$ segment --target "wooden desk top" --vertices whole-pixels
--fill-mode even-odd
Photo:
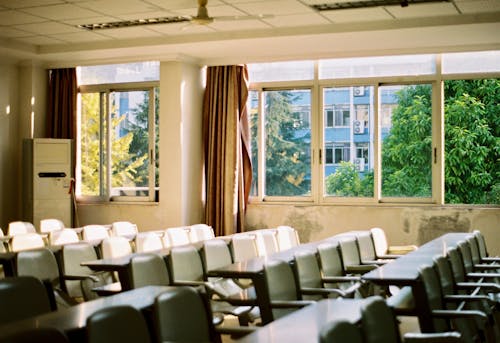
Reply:
[[[365,300],[363,299],[325,299],[296,311],[290,314],[272,322],[258,329],[254,332],[236,341],[244,343],[295,343],[314,342],[318,341],[319,334],[325,323],[337,320],[346,320],[353,323],[358,322],[361,318],[361,307]]]
[[[100,309],[111,306],[125,305],[129,305],[139,310],[143,310],[152,306],[156,297],[160,294],[171,289],[171,287],[157,286],[148,286],[124,292],[116,295],[101,298],[91,301],[82,303],[71,307],[48,313],[31,318],[4,325],[0,325],[0,341],[4,337],[17,332],[40,327],[54,327],[65,332],[69,336],[77,334],[78,336],[78,332],[85,328],[87,318]]]

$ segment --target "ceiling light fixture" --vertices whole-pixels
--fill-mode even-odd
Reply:
[[[84,24],[76,25],[77,28],[79,28],[91,31],[95,30],[110,29],[132,27],[145,25],[164,24],[177,23],[184,22],[188,22],[191,20],[185,17],[179,16],[172,17],[163,17],[142,19],[102,23]]]
[[[409,5],[425,3],[446,2],[451,2],[451,0],[364,0],[360,1],[338,2],[327,3],[310,5],[310,7],[318,11],[326,11],[348,9],[354,9],[374,7],[387,6],[392,6],[399,5],[403,7],[407,7]]]

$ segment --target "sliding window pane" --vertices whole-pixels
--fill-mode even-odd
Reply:
[[[432,106],[431,102],[432,88],[430,84],[422,84],[420,85],[405,85],[383,86],[379,88],[379,98],[381,118],[381,128],[380,132],[382,144],[382,197],[419,197],[426,198],[432,196],[432,172],[431,168],[432,158]]]
[[[251,149],[252,171],[252,182],[250,194],[252,196],[258,196],[258,147],[258,131],[259,109],[259,98],[258,100],[259,92],[257,91],[249,91],[249,96],[247,102],[247,108],[249,115],[248,117],[249,119],[251,138]]]
[[[311,194],[311,126],[310,122],[311,112],[311,91],[307,89],[293,90],[275,90],[263,92],[265,123],[265,176],[265,196],[305,196]]]
[[[373,129],[373,86],[368,86],[324,88],[323,95],[324,131],[323,154],[324,192],[325,196],[348,197],[373,197],[374,184],[373,179]]]

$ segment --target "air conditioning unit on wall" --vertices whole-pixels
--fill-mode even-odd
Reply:
[[[353,133],[356,134],[363,134],[364,132],[364,121],[356,120],[354,120],[353,125]]]
[[[353,87],[353,95],[356,96],[364,96],[365,94],[365,87],[363,86],[356,86],[358,87]]]
[[[363,158],[354,158],[354,162],[356,169],[356,170],[360,171],[364,171],[365,167],[365,159]]]

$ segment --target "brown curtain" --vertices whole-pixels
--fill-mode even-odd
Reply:
[[[246,66],[216,66],[207,68],[207,80],[203,106],[203,129],[205,154],[206,192],[206,223],[214,228],[216,235],[227,235],[242,231],[244,227],[244,216],[252,180],[252,171],[250,151],[250,131],[246,106],[248,95],[248,72]]]
[[[76,139],[76,125],[77,85],[76,68],[68,68],[66,69],[54,69],[49,71],[49,83],[48,106],[46,128],[48,138],[57,138]]]

